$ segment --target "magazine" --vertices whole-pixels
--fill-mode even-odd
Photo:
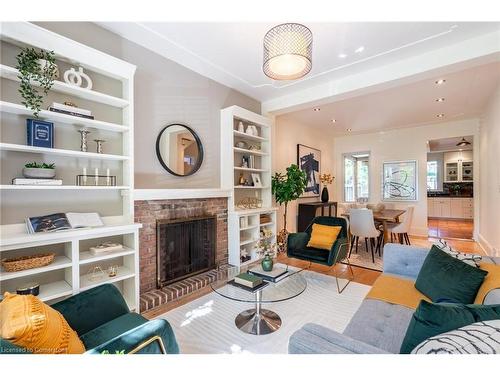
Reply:
[[[96,227],[104,225],[98,213],[58,213],[54,214],[36,217],[31,217],[26,219],[26,225],[28,233],[32,234],[35,233],[52,232],[64,230],[91,227]]]

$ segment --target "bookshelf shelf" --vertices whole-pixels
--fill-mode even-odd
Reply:
[[[91,128],[117,132],[128,132],[129,127],[122,125],[97,120],[93,120],[46,110],[41,110],[38,117],[43,120],[53,121],[59,125],[61,124],[68,125],[78,125],[87,128]],[[0,101],[0,111],[2,112],[25,116],[33,116],[32,111],[28,109],[23,105],[4,101]]]
[[[51,89],[53,91],[71,95],[76,97],[119,108],[124,108],[130,104],[127,100],[102,93],[92,90],[85,89],[77,86],[70,85],[64,82],[57,80],[55,80]],[[0,65],[0,77],[19,82],[19,77],[18,79],[19,72],[16,68],[1,64]]]
[[[48,162],[57,157],[62,157],[56,164],[66,185],[0,185],[0,191],[8,197],[10,206],[2,214],[3,223],[0,227],[0,252],[3,259],[9,252],[29,255],[40,251],[41,246],[53,248],[57,255],[53,263],[45,267],[14,273],[0,272],[0,294],[6,291],[13,292],[27,281],[40,283],[40,299],[50,302],[74,294],[109,281],[88,284],[82,276],[94,262],[116,261],[120,267],[119,275],[108,280],[118,286],[129,306],[135,308],[139,306],[139,274],[138,239],[140,224],[134,223],[134,78],[136,67],[129,63],[28,22],[2,23],[0,38],[2,49],[12,62],[22,46],[54,51],[60,75],[70,66],[83,66],[86,72],[103,91],[113,93],[112,95],[67,84],[59,79],[54,82],[46,101],[83,99],[94,103],[93,112],[108,113],[113,122],[94,120],[46,110],[40,110],[39,118],[53,122],[59,144],[70,149],[37,147],[21,144],[26,137],[26,118],[33,118],[33,113],[22,104],[17,90],[19,81],[17,68],[5,64],[8,59],[3,59],[0,65],[0,75],[3,83],[0,101],[0,110],[2,117],[0,132],[7,137],[0,140],[0,150],[2,154],[2,181],[8,183],[20,172],[20,168],[30,154],[38,154],[41,161]],[[105,226],[43,233],[28,234],[22,218],[15,211],[22,206],[23,216],[33,217],[59,212],[78,212],[77,207],[85,207],[85,212],[96,212],[101,214]],[[122,162],[111,165],[121,186],[76,186],[73,174],[68,171],[84,168],[108,168],[106,161]],[[112,142],[118,155],[76,151],[79,145],[75,129],[88,128],[95,134],[110,132],[115,134],[102,134],[103,138]],[[92,257],[88,251],[89,247],[106,241],[121,242],[125,248],[122,252]],[[36,203],[31,206],[25,197],[36,197]],[[81,191],[91,192],[86,194],[76,194]],[[60,254],[62,247],[65,254]]]

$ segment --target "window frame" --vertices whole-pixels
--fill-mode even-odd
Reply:
[[[371,187],[370,189],[372,175],[370,161],[371,151],[360,151],[358,152],[351,152],[342,154],[342,186],[343,202],[348,203],[355,203],[359,200],[358,193],[358,171],[357,161],[366,160],[368,165],[368,187],[367,185],[368,193],[366,198],[368,202],[371,194]],[[354,163],[353,190],[353,194],[354,200],[349,202],[346,198],[346,173],[345,162],[346,158],[351,159]]]

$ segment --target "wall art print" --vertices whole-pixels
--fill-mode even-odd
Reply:
[[[320,195],[320,182],[319,178],[320,172],[321,155],[321,151],[298,143],[297,148],[297,164],[301,170],[305,172],[307,177],[307,182],[304,194],[300,198],[316,197]]]
[[[417,181],[418,169],[416,160],[405,161],[383,162],[383,200],[388,201],[415,201],[418,199],[417,188],[418,188]]]

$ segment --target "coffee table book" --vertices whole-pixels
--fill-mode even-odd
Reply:
[[[248,270],[248,273],[259,277],[265,280],[273,282],[276,282],[280,280],[285,277],[288,272],[285,268],[274,267],[273,270],[269,271],[264,271],[261,265],[259,265],[255,267]]]
[[[238,283],[233,280],[231,280],[226,283],[229,285],[231,285],[244,290],[248,292],[252,292],[253,293],[262,289],[263,289],[268,286],[269,283],[265,281],[262,281],[262,283],[252,288],[253,287],[248,287],[244,285]]]
[[[239,284],[243,285],[250,288],[253,288],[259,285],[263,282],[263,279],[255,275],[246,272],[242,273],[241,273],[236,276],[235,275],[234,281]]]

